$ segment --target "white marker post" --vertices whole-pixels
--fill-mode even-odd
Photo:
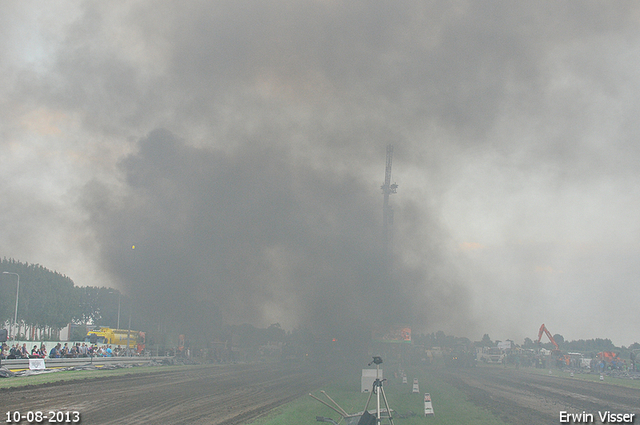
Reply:
[[[429,393],[425,393],[424,398],[424,406],[425,416],[434,415],[434,410],[432,404],[431,398]]]

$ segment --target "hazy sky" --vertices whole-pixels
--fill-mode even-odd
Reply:
[[[170,320],[195,320],[208,313],[232,323],[281,324],[287,329],[312,323],[336,327],[355,321],[410,322],[416,331],[443,331],[478,340],[486,332],[495,340],[534,338],[541,323],[568,339],[609,338],[619,346],[639,341],[640,175],[640,7],[636,2],[550,1],[249,1],[205,1],[53,2],[7,1],[0,3],[0,255],[63,272],[78,285],[113,286],[133,295],[150,307],[171,311]],[[382,257],[382,198],[386,145],[394,144],[393,179],[400,187],[391,200],[395,213],[391,274],[386,274]]]

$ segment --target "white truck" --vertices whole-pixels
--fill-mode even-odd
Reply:
[[[505,354],[503,350],[498,347],[483,347],[481,351],[478,354],[478,361],[491,364],[502,364],[505,358]]]

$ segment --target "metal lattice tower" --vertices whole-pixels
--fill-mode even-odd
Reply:
[[[392,207],[389,204],[389,195],[397,193],[398,184],[391,184],[391,174],[393,151],[393,145],[389,144],[387,148],[385,176],[385,182],[381,187],[384,196],[383,211],[383,245],[385,253],[388,252],[389,247],[392,237],[393,211]]]

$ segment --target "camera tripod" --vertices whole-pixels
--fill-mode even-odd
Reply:
[[[375,420],[375,424],[377,425],[381,424],[381,402],[380,398],[381,394],[386,409],[387,415],[388,420],[390,425],[394,425],[392,416],[391,415],[391,410],[388,403],[383,387],[383,382],[386,379],[379,379],[379,366],[382,362],[382,358],[377,356],[373,356],[373,361],[367,365],[376,364],[376,378],[373,383],[372,391],[369,395],[363,412],[368,412],[368,408],[372,395],[376,394],[377,403]]]

